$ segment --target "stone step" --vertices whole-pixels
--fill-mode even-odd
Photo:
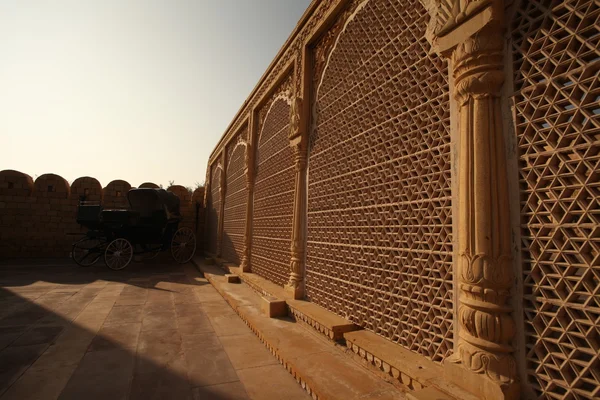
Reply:
[[[207,279],[275,356],[313,398],[326,400],[341,399],[347,400],[358,399],[375,399],[386,400],[406,398],[406,393],[378,376],[349,357],[335,345],[289,318],[268,318],[261,310],[261,297],[245,283],[238,285],[228,284],[223,269],[205,264],[199,258],[193,261]]]

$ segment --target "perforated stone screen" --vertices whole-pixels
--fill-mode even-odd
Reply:
[[[207,205],[207,225],[208,247],[210,252],[214,254],[218,253],[218,232],[220,205],[221,198],[220,189],[220,184],[221,180],[220,175],[222,170],[221,166],[215,163],[211,166],[210,191],[208,194]]]
[[[442,361],[451,352],[453,335],[452,268],[449,94],[446,63],[433,54],[424,35],[429,16],[419,0],[399,1],[372,0],[353,5],[355,11],[345,13],[332,29],[337,35],[326,35],[315,50],[317,72],[324,70],[314,81],[316,128],[312,131],[309,160],[307,271],[307,295],[310,300],[364,327],[436,362]]]
[[[248,200],[245,173],[245,166],[247,127],[227,145],[226,174],[226,190],[223,221],[222,252],[222,258],[239,265],[243,254],[247,204]]]
[[[600,53],[598,46],[600,39],[600,2],[589,0],[548,1],[526,0],[520,2],[512,25],[516,119],[520,164],[524,289],[524,317],[526,328],[526,371],[530,384],[539,398],[570,399],[600,399],[600,115]]]
[[[293,166],[293,156],[288,137],[289,133],[290,106],[285,98],[276,98],[267,108],[263,123],[259,128],[260,135],[258,141],[256,158],[257,166],[254,197],[253,232],[252,243],[252,271],[280,285],[284,285],[289,277],[294,192],[295,188],[295,172]]]

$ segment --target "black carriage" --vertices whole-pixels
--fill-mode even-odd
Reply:
[[[175,262],[184,263],[190,261],[196,251],[196,240],[194,232],[190,228],[178,226],[181,220],[179,198],[174,194],[161,189],[141,188],[143,189],[132,189],[126,194],[131,209],[103,209],[101,205],[83,201],[78,205],[77,222],[89,229],[84,238],[74,243],[72,249],[72,257],[76,263],[82,266],[91,266],[103,256],[107,266],[114,270],[120,270],[126,267],[134,257],[155,257],[162,251],[170,250]]]

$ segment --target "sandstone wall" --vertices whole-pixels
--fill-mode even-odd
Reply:
[[[240,249],[226,242],[232,232],[245,232],[243,253],[250,262],[242,268],[294,292],[289,295],[315,303],[444,368],[444,375],[481,397],[483,388],[500,386],[508,398],[556,398],[598,399],[600,392],[598,338],[600,267],[600,62],[600,3],[592,1],[521,0],[517,1],[315,0],[230,124],[208,161],[209,252],[238,264]],[[227,198],[242,167],[226,162],[243,126],[249,125],[245,171],[249,198],[245,221],[228,215]],[[500,398],[485,391],[483,398]]]

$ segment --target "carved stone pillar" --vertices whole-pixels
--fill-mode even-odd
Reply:
[[[459,325],[456,330],[454,354],[446,359],[444,366],[447,379],[485,399],[500,399],[519,398],[519,388],[512,340],[515,333],[515,323],[511,314],[510,298],[514,283],[511,249],[511,233],[506,164],[501,113],[500,93],[504,80],[502,1],[435,0],[435,4],[444,7],[436,10],[428,3],[434,26],[430,26],[430,39],[436,51],[451,60],[454,83],[452,90],[457,103],[460,148],[459,156],[458,196],[453,196],[459,203],[457,246],[458,251],[456,288],[458,292],[457,314]],[[444,14],[439,10],[450,10],[451,15]]]
[[[219,189],[220,195],[220,206],[218,218],[218,229],[216,255],[217,257],[221,257],[222,253],[223,223],[224,211],[225,207],[226,185],[226,173],[225,169],[226,163],[226,153],[224,149],[222,152],[222,158],[221,162],[223,166],[221,170],[220,179],[220,185]]]
[[[295,176],[294,212],[292,230],[290,277],[288,282],[285,286],[285,290],[295,299],[300,299],[304,298],[304,273],[306,232],[307,194],[307,154],[308,148],[306,135],[301,131],[302,122],[300,116],[302,104],[302,99],[296,98],[292,105],[291,115],[292,115],[290,140],[290,144],[294,152]]]
[[[242,272],[251,272],[251,254],[252,232],[253,200],[255,176],[254,154],[251,138],[246,149],[246,166],[245,173],[247,192],[247,205],[245,226],[244,247],[241,265],[240,265]]]

